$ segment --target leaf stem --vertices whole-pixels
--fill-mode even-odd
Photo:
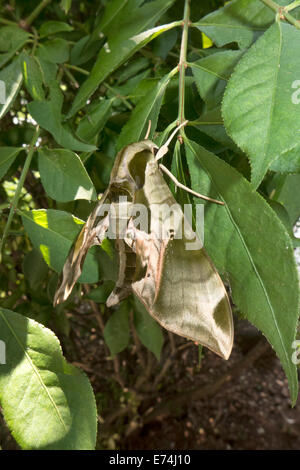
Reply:
[[[14,196],[12,201],[8,218],[4,229],[2,238],[0,242],[0,258],[1,260],[1,255],[7,235],[9,231],[12,220],[14,213],[17,208],[18,203],[27,173],[29,169],[32,158],[34,151],[34,147],[39,135],[40,131],[39,126],[37,126],[32,139],[29,146],[27,155],[21,174]]]
[[[297,20],[287,11],[288,9],[279,5],[272,0],[261,0],[264,4],[270,8],[275,12],[279,14],[280,18],[284,18],[298,29],[300,29],[300,22]]]
[[[40,13],[52,0],[42,0],[32,12],[25,20],[25,23],[26,27],[30,26]]]
[[[103,84],[115,97],[120,99],[130,111],[134,108],[133,107],[126,98],[122,95],[121,95],[112,87],[106,82],[103,82]],[[66,68],[68,68],[73,69],[73,70],[83,74],[85,75],[89,75],[91,73],[90,72],[86,70],[76,66],[69,64],[65,63],[64,66],[66,72]]]
[[[14,21],[12,21],[4,18],[0,18],[0,24],[15,26],[17,27],[19,25]]]
[[[179,98],[178,121],[178,125],[182,124],[185,120],[185,70],[187,65],[186,62],[187,45],[188,39],[188,33],[190,13],[190,0],[185,0],[184,14],[183,23],[183,29],[181,41],[180,57],[178,66],[179,72]],[[185,133],[182,127],[180,131],[181,136]]]

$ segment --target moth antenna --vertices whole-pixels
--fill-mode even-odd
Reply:
[[[145,136],[145,140],[147,140],[149,137],[151,129],[151,120],[149,120],[147,131]]]
[[[159,168],[170,177],[170,179],[174,182],[176,186],[197,197],[220,205],[224,205],[224,202],[213,199],[201,194],[196,192],[179,182],[176,178],[164,165],[160,164],[159,163]]]
[[[172,133],[168,139],[162,146],[158,151],[156,155],[155,160],[157,161],[163,157],[168,151],[168,147],[174,136],[176,135],[180,128],[181,128],[186,125],[188,121],[186,120],[178,126],[176,128]]]

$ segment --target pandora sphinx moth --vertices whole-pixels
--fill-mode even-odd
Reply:
[[[54,300],[54,305],[66,300],[80,275],[85,257],[90,247],[94,245],[100,245],[108,234],[113,223],[118,226],[116,237],[116,246],[119,252],[119,273],[116,285],[106,302],[108,308],[116,305],[132,293],[138,297],[151,315],[166,329],[204,345],[227,360],[231,352],[233,340],[233,324],[230,303],[223,282],[203,247],[191,250],[186,249],[186,244],[190,242],[192,229],[164,179],[161,170],[167,170],[157,162],[166,151],[166,145],[159,149],[152,141],[147,139],[127,146],[118,153],[112,170],[108,187],[86,222],[72,246],[62,271],[61,279]],[[147,228],[138,228],[132,213],[132,208],[137,205],[146,207],[149,216]],[[166,215],[156,209],[161,206],[176,208]],[[108,205],[113,208],[113,215],[104,212],[103,207]],[[184,220],[185,230],[181,229]]]

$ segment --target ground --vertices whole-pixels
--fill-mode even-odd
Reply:
[[[134,380],[137,387],[136,375],[139,361],[134,346],[120,354],[119,362],[108,359],[101,333],[98,328],[91,327],[92,316],[76,315],[70,314],[71,326],[70,340],[61,339],[67,359],[84,368],[90,379],[97,399],[99,410],[99,428],[98,448],[127,450],[162,449],[178,450],[193,449],[249,449],[300,449],[300,403],[292,408],[290,402],[287,380],[278,360],[270,347],[254,362],[248,366],[242,368],[240,372],[215,392],[201,399],[188,400],[170,414],[166,411],[160,413],[148,423],[146,417],[158,406],[182,391],[180,396],[184,396],[184,391],[193,388],[204,390],[244,361],[257,343],[264,341],[254,328],[244,321],[236,321],[236,338],[232,354],[228,362],[206,350],[199,367],[198,347],[177,336],[167,336],[161,361],[158,365],[153,355],[142,350],[151,366],[149,380],[152,385],[170,356],[170,347],[177,350],[168,370],[153,390],[147,382],[139,386],[139,393],[135,394],[136,387],[126,385]],[[3,422],[0,426],[0,444],[3,449],[18,448]],[[124,381],[125,392],[118,382]]]

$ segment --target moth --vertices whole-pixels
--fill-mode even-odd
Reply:
[[[116,231],[116,247],[119,253],[119,268],[118,279],[114,289],[106,301],[108,307],[114,306],[133,293],[144,305],[151,316],[162,326],[172,332],[202,344],[226,360],[231,352],[233,341],[233,324],[231,308],[225,287],[216,269],[203,247],[196,249],[188,250],[187,245],[190,241],[193,231],[163,177],[163,172],[172,178],[174,182],[196,196],[209,199],[180,184],[172,174],[158,161],[167,152],[169,143],[177,129],[160,149],[152,141],[147,139],[127,146],[118,153],[110,177],[109,185],[95,208],[90,215],[71,248],[65,263],[54,299],[54,306],[67,299],[81,273],[85,257],[90,247],[101,244],[114,224],[120,230]],[[136,219],[132,214],[132,208],[138,206],[147,208],[148,220],[147,226],[142,229],[135,223]],[[162,206],[175,209],[166,215],[157,209]],[[113,208],[113,216],[103,210],[104,205]],[[186,230],[181,230],[183,222]]]

